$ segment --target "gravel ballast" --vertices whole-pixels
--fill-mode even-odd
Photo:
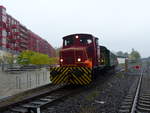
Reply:
[[[119,107],[125,96],[128,92],[130,87],[134,81],[137,76],[133,75],[127,75],[122,72],[116,73],[117,74],[112,74],[112,72],[110,72],[106,74],[101,74],[93,84],[88,87],[85,87],[81,88],[83,89],[80,93],[72,95],[71,97],[68,97],[64,99],[60,102],[55,105],[51,106],[43,111],[41,112],[44,113],[117,113]]]

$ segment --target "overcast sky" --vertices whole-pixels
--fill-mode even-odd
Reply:
[[[138,51],[139,51],[142,57],[146,57],[150,56],[150,50],[149,46],[150,40],[150,0],[0,0],[0,4],[6,7],[8,13],[14,17],[18,20],[29,29],[48,41],[53,47],[58,47],[62,45],[62,37],[69,34],[76,33],[89,33],[95,35],[93,36],[99,37],[99,44],[104,45],[113,51],[118,51],[120,50],[124,52],[131,52],[132,47],[133,48]]]

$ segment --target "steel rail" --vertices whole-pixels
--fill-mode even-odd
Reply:
[[[19,103],[23,103],[30,100],[34,98],[37,98],[41,96],[42,95],[44,95],[54,91],[62,87],[65,87],[62,85],[63,86],[59,85],[61,86],[56,86],[52,84],[48,84],[48,85],[41,86],[30,90],[25,91],[9,97],[5,98],[1,100],[0,101],[0,112],[7,110],[9,107],[10,106],[11,106],[15,105]]]
[[[138,86],[136,90],[136,92],[133,103],[131,110],[131,112],[129,113],[135,113],[136,111],[136,107],[139,94],[142,81],[144,69],[143,71],[142,69],[141,73],[140,80],[139,78]]]

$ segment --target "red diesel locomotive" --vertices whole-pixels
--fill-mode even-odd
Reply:
[[[58,84],[65,83],[69,84],[86,85],[91,83],[94,77],[93,71],[107,67],[115,67],[117,64],[117,57],[113,54],[106,48],[102,46],[99,46],[98,42],[98,38],[93,36],[90,34],[73,34],[71,35],[70,35],[63,37],[63,46],[60,52],[60,67],[58,67],[52,68],[50,74],[51,74],[50,79],[53,82],[51,83]],[[103,47],[102,48],[102,49],[99,48]]]

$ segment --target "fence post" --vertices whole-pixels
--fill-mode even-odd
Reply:
[[[125,59],[125,71],[127,74],[128,70],[128,59]]]

